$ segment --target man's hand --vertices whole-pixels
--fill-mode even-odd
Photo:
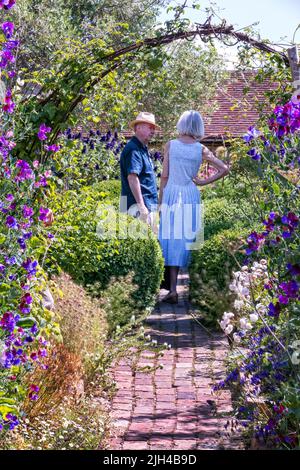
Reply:
[[[51,209],[50,208],[47,214],[46,219],[44,221],[44,226],[46,226],[47,227],[52,225],[54,221],[54,217],[53,213]]]
[[[145,205],[139,205],[139,211],[140,215],[139,217],[142,221],[147,223],[148,219],[149,211]]]

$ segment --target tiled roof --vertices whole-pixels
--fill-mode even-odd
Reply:
[[[209,116],[204,117],[205,127],[205,136],[203,140],[208,140],[225,139],[229,136],[234,137],[238,137],[244,134],[250,126],[255,124],[259,116],[256,107],[257,100],[264,99],[264,92],[269,91],[276,87],[276,83],[266,82],[259,83],[254,80],[255,76],[255,72],[242,72],[232,71],[230,77],[225,82],[224,86],[220,88],[215,98],[217,109]],[[246,86],[250,91],[246,94],[242,93]]]

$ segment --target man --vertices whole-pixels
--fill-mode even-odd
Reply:
[[[160,128],[155,122],[155,116],[147,112],[140,112],[135,120],[130,123],[130,127],[134,129],[135,135],[131,138],[122,151],[120,160],[121,178],[121,199],[120,210],[139,218],[153,226],[152,212],[156,211],[158,199],[156,178],[153,165],[148,151],[147,144],[154,135],[156,129]]]

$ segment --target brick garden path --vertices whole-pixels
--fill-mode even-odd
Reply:
[[[154,353],[149,353],[146,357],[142,355],[139,360],[139,365],[153,365],[157,361],[164,366],[151,373],[138,372],[133,376],[128,365],[124,362],[119,363],[113,370],[114,379],[117,384],[117,392],[113,399],[111,415],[112,426],[110,438],[105,449],[114,450],[177,450],[241,448],[241,443],[235,438],[230,437],[224,428],[231,410],[230,392],[225,391],[218,397],[212,395],[211,388],[214,382],[224,378],[224,357],[227,353],[226,339],[219,333],[210,335],[193,320],[189,312],[188,293],[188,274],[182,273],[179,277],[179,305],[172,305],[159,302],[147,321],[147,328],[152,338],[161,343],[167,342],[173,347],[164,353],[164,357],[156,358]]]

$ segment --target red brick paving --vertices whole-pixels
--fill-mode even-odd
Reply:
[[[225,376],[224,358],[227,353],[227,345],[224,336],[218,333],[209,334],[194,321],[189,312],[189,305],[187,300],[188,286],[188,274],[179,274],[179,305],[171,305],[160,302],[147,321],[149,334],[160,343],[166,342],[172,345],[172,349],[166,351],[163,357],[156,358],[152,352],[144,353],[137,364],[163,364],[163,368],[150,373],[137,372],[135,376],[131,374],[128,366],[123,361],[114,367],[113,374],[117,387],[117,391],[113,399],[111,417],[112,421],[111,436],[105,448],[112,450],[193,450],[242,448],[241,442],[232,440],[227,434],[224,427],[228,417],[223,414],[232,411],[229,391],[224,391],[217,397],[212,394],[212,384]],[[213,406],[209,403],[214,400]]]

